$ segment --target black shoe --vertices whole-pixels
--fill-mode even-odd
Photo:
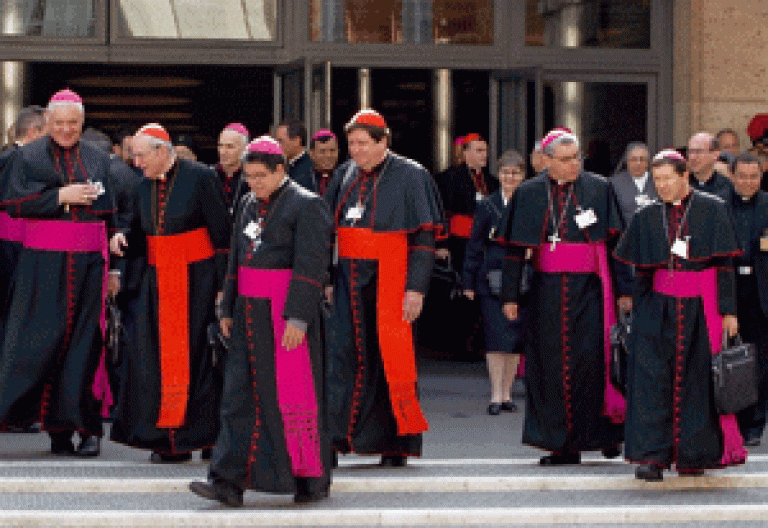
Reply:
[[[705,473],[703,469],[678,469],[678,475],[681,477],[694,477],[701,476]]]
[[[407,465],[407,456],[401,455],[385,455],[381,457],[380,465],[388,467],[403,467]]]
[[[544,466],[567,465],[575,465],[580,464],[581,460],[580,453],[572,453],[556,454],[554,453],[540,458],[539,464]]]
[[[238,507],[243,505],[243,492],[234,486],[222,482],[210,481],[204,482],[190,482],[189,487],[190,491],[197,495],[210,500],[216,500],[225,505],[232,507]]]
[[[100,455],[100,438],[96,436],[90,436],[82,439],[75,453],[77,456],[86,457],[95,457]]]
[[[333,449],[331,451],[331,464],[333,469],[337,469],[338,468],[339,460],[339,455],[337,451]]]
[[[506,401],[501,404],[501,410],[507,412],[517,413],[519,411],[518,407],[515,403],[510,401]]]
[[[500,404],[497,404],[493,403],[488,406],[488,414],[491,415],[495,416],[500,414],[502,407]]]
[[[152,452],[150,458],[150,462],[154,464],[173,463],[181,463],[189,461],[192,457],[191,453],[173,454],[165,454],[157,452]]]
[[[602,449],[602,455],[607,459],[613,459],[619,457],[621,454],[621,448],[617,445],[608,447]]]
[[[206,448],[201,451],[201,460],[210,460],[212,456],[212,448]]]
[[[326,489],[318,492],[311,493],[307,491],[301,491],[296,493],[294,497],[294,503],[303,503],[316,502],[328,498],[330,490]]]
[[[663,480],[663,472],[661,467],[654,464],[645,464],[637,467],[635,471],[635,478],[651,482]]]
[[[75,455],[75,449],[73,443],[71,439],[57,439],[52,438],[51,441],[51,450],[50,450],[53,455],[66,456]]]

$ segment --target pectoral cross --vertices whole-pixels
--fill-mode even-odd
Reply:
[[[551,242],[550,251],[554,251],[557,243],[561,241],[561,239],[557,233],[554,234],[549,236],[548,239]]]

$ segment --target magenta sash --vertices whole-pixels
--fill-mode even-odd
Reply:
[[[306,338],[299,346],[292,350],[286,350],[281,342],[287,322],[282,318],[292,274],[291,269],[258,269],[238,267],[238,291],[241,296],[270,299],[273,330],[275,367],[278,402],[283,421],[287,449],[291,462],[293,474],[299,477],[319,477],[323,475],[318,428],[318,412],[312,368]]]
[[[101,303],[100,328],[103,339],[106,331],[106,299],[109,264],[109,256],[106,226],[103,222],[76,222],[60,220],[32,220],[28,219],[24,221],[25,229],[23,241],[25,247],[36,250],[70,252],[100,252],[104,260]],[[109,409],[113,402],[112,394],[109,386],[105,360],[105,351],[102,347],[101,356],[92,387],[92,391],[97,400],[102,401],[102,417],[108,417]]]
[[[718,312],[717,291],[717,269],[711,268],[701,271],[673,271],[661,269],[657,270],[654,275],[653,286],[654,291],[671,297],[684,298],[700,297],[711,347],[712,355],[720,351],[722,335],[722,319]],[[746,458],[747,453],[743,446],[743,439],[741,435],[734,414],[718,416],[723,437],[723,452],[721,460],[722,466],[742,463]]]
[[[612,423],[624,423],[626,415],[626,400],[613,386],[610,382],[610,329],[616,322],[612,285],[607,250],[604,242],[594,242],[592,243],[558,243],[552,251],[550,244],[544,244],[535,249],[533,255],[533,266],[536,271],[547,273],[594,273],[598,275],[602,284],[603,307],[604,369],[604,393],[603,414],[609,418]]]
[[[0,211],[0,239],[3,240],[17,242],[23,242],[25,233],[25,224],[26,220],[22,218],[13,218],[4,211]]]

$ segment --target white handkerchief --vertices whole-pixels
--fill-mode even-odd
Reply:
[[[580,229],[584,229],[594,224],[598,221],[597,217],[594,212],[594,210],[590,208],[591,209],[584,210],[574,216],[574,219]]]

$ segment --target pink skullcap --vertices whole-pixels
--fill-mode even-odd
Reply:
[[[671,159],[679,161],[686,162],[685,157],[676,150],[672,149],[664,149],[656,154],[653,159],[654,162],[665,159]]]
[[[267,135],[263,135],[250,142],[246,149],[247,152],[253,152],[276,155],[283,155],[283,151],[279,143],[271,137]]]
[[[156,123],[151,123],[146,125],[139,129],[136,135],[143,135],[155,138],[165,142],[170,143],[171,139],[169,133],[160,125]]]
[[[54,94],[50,99],[49,104],[58,103],[69,103],[82,105],[83,103],[82,98],[78,94],[71,90],[67,88],[59,91]]]
[[[316,132],[311,138],[312,140],[316,140],[320,138],[327,137],[337,139],[337,136],[331,131],[327,129],[321,129]]]
[[[387,129],[387,124],[383,117],[377,111],[370,109],[363,109],[356,113],[345,126],[345,131],[357,124],[366,124],[385,129]]]
[[[558,127],[553,129],[541,139],[541,151],[545,150],[547,146],[557,139],[564,136],[570,136],[576,139],[568,128],[564,127]]]
[[[454,146],[460,146],[464,144],[465,142],[465,137],[463,136],[459,136],[461,137],[457,137],[454,142]]]
[[[224,130],[231,130],[235,132],[239,133],[243,135],[247,138],[249,137],[249,132],[247,128],[241,123],[234,122],[236,123],[231,123],[227,125]]]

